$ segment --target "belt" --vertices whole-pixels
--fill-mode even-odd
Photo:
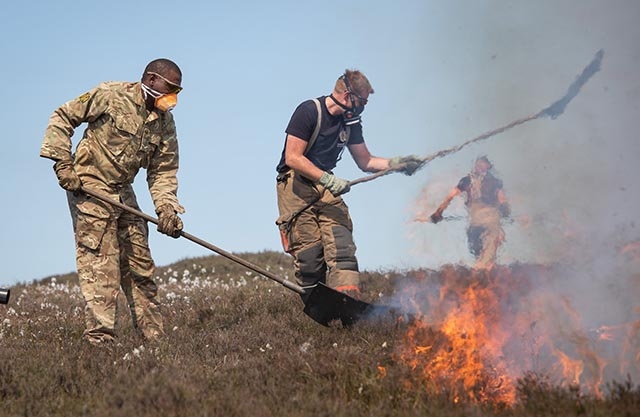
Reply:
[[[285,172],[279,173],[276,178],[277,183],[280,183],[285,182],[291,177],[292,173],[292,171],[287,171]]]
[[[292,170],[288,170],[290,171],[283,172],[278,174],[276,178],[277,183],[279,183],[286,182],[289,178],[294,177],[299,180],[309,185],[313,185],[316,183],[315,182],[308,178],[299,174],[294,174],[296,173]]]

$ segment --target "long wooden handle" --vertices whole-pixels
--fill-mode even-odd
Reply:
[[[538,118],[546,114],[544,110],[514,121],[508,124],[484,133],[468,140],[460,144],[450,148],[441,150],[425,157],[421,158],[421,163],[419,169],[423,167],[428,163],[437,158],[440,158],[458,151],[471,144],[488,138],[518,125]],[[362,183],[371,181],[380,177],[394,172],[398,172],[402,167],[399,167],[394,169],[388,168],[371,175],[356,179],[349,182],[351,186]]]

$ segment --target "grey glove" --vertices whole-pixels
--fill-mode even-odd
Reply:
[[[54,165],[54,170],[58,179],[59,185],[64,189],[73,192],[77,191],[81,188],[82,184],[80,179],[75,171],[73,167],[73,162],[70,160],[58,160]]]
[[[156,211],[158,215],[158,221],[157,230],[161,233],[165,234],[174,238],[178,238],[181,234],[183,227],[183,223],[179,217],[171,204],[165,204],[160,206]]]
[[[406,175],[412,175],[423,165],[423,160],[419,157],[415,155],[408,155],[410,156],[398,157],[394,157],[389,160],[389,168],[396,171],[402,172]]]
[[[338,196],[347,192],[351,189],[348,181],[337,177],[334,175],[324,171],[319,181],[319,183],[331,192],[334,196]]]

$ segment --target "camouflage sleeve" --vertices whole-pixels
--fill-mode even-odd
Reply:
[[[72,149],[72,143],[71,139],[76,128],[81,124],[85,122],[91,122],[98,119],[107,109],[108,101],[105,90],[98,86],[92,90],[78,97],[67,102],[53,112],[49,120],[41,147],[40,152],[41,157],[57,160],[67,160],[71,159]]]
[[[156,210],[163,205],[167,204],[171,204],[177,213],[184,213],[185,209],[179,204],[177,196],[178,183],[177,180],[177,173],[179,165],[179,159],[178,144],[175,126],[173,119],[170,115],[164,122],[163,131],[163,136],[153,156],[147,169],[147,181],[150,193]]]

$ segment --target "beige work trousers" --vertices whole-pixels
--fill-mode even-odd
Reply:
[[[339,290],[349,291],[357,289],[359,284],[359,273],[356,255],[356,247],[352,235],[353,227],[348,208],[342,198],[334,196],[327,190],[291,171],[277,176],[277,193],[279,216],[276,222],[282,234],[284,250],[293,256],[295,275],[298,284],[302,286],[314,286],[318,281]],[[295,215],[301,209],[311,202],[315,202],[310,207]]]
[[[505,237],[504,230],[501,223],[500,213],[497,207],[476,203],[468,207],[470,222],[468,232],[470,249],[477,258],[473,268],[478,269],[490,270],[495,264],[497,260],[497,252]]]

